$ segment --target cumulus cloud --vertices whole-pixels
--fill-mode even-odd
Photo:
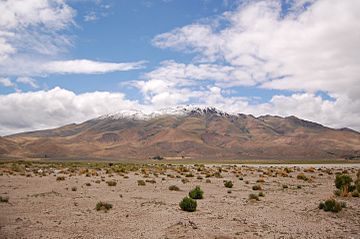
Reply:
[[[130,101],[125,99],[124,94],[120,93],[96,92],[77,94],[68,90],[57,87],[47,91],[28,92],[24,93],[20,92],[6,95],[0,95],[0,110],[1,114],[0,121],[0,135],[3,135],[17,132],[54,127],[71,123],[77,123],[105,114],[111,113],[125,109],[130,109],[139,108],[137,101]]]
[[[214,18],[184,26],[156,36],[152,41],[155,46],[164,49],[171,49],[182,52],[195,54],[194,63],[176,69],[178,75],[185,75],[180,83],[202,79],[200,74],[193,76],[187,76],[183,69],[189,67],[201,69],[205,65],[222,65],[217,73],[224,74],[219,78],[208,76],[203,78],[215,80],[212,84],[225,90],[235,85],[245,85],[259,88],[283,90],[295,92],[292,96],[276,95],[269,103],[243,108],[249,113],[268,113],[284,115],[293,114],[333,126],[343,125],[360,129],[360,113],[360,49],[358,45],[360,38],[360,2],[356,0],[341,1],[331,0],[307,0],[287,1],[289,8],[287,12],[283,11],[282,1],[272,0],[270,1],[246,1],[239,5],[238,9]],[[318,91],[325,92],[335,100],[331,101],[315,95]],[[161,66],[155,72],[167,72],[169,66]],[[151,85],[154,78],[150,78],[141,86],[146,89],[147,83]],[[169,78],[168,87],[175,81],[165,75],[163,79]],[[176,81],[175,88],[179,87]],[[175,74],[170,71],[170,76]]]
[[[268,103],[254,104],[249,103],[248,99],[243,97],[232,97],[225,96],[224,91],[218,87],[209,87],[201,91],[165,92],[156,95],[151,104],[141,104],[136,101],[126,99],[124,94],[120,93],[100,92],[94,92],[78,94],[68,90],[57,87],[47,91],[25,92],[19,92],[6,95],[0,95],[0,112],[2,112],[0,119],[0,135],[12,134],[18,132],[56,127],[71,123],[78,123],[98,116],[128,109],[137,109],[147,112],[171,106],[187,104],[186,100],[178,100],[184,99],[184,95],[188,94],[197,97],[196,105],[201,106],[213,106],[225,111],[233,113],[244,113],[253,114],[257,116],[266,114],[270,114],[284,116],[296,115],[304,119],[320,122],[328,126],[338,128],[346,126],[360,130],[359,120],[360,114],[357,109],[360,107],[360,101],[353,101],[350,99],[325,100],[320,97],[310,93],[296,93],[289,96],[275,95]]]
[[[152,42],[157,46],[163,48],[172,48],[178,50],[186,50],[198,53],[202,60],[212,61],[222,61],[235,67],[241,68],[246,73],[251,72],[253,81],[262,84],[262,87],[277,89],[306,90],[314,92],[320,90],[331,93],[344,94],[352,98],[357,98],[360,92],[360,69],[359,65],[360,59],[360,50],[357,46],[360,41],[360,14],[360,2],[356,0],[343,1],[329,0],[318,0],[311,4],[308,8],[291,12],[282,17],[281,1],[257,1],[241,5],[237,11],[224,13],[222,20],[226,22],[224,29],[212,23],[204,24],[193,24],[156,36]],[[296,1],[296,10],[305,1]]]

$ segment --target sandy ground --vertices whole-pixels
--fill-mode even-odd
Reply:
[[[163,169],[146,169],[122,173],[106,173],[104,169],[91,171],[95,176],[88,177],[86,173],[77,171],[70,173],[65,170],[47,169],[48,175],[40,177],[38,173],[30,172],[39,169],[27,169],[24,176],[14,173],[9,174],[9,170],[2,168],[0,179],[0,195],[9,197],[9,203],[0,203],[0,238],[209,238],[360,238],[360,198],[350,197],[335,198],[348,204],[340,213],[325,212],[318,209],[319,202],[333,196],[335,174],[329,174],[323,170],[308,170],[304,168],[295,168],[293,172],[286,174],[283,167],[270,167],[262,168],[238,165],[238,166],[222,166],[221,178],[211,177],[205,178],[206,173],[219,171],[218,166],[203,167],[199,172],[195,166],[186,166],[195,177],[185,177],[189,172],[180,173],[173,168]],[[197,184],[204,190],[204,199],[198,201],[197,212],[184,212],[179,207],[179,203]],[[248,200],[249,193],[259,193],[251,188],[256,184],[261,185],[265,194],[259,201]],[[107,212],[95,211],[95,204],[101,200],[112,204],[113,208]],[[295,177],[304,170],[311,182],[300,180]],[[138,186],[137,180],[148,180],[154,179],[157,183],[148,183],[144,186]],[[235,186],[230,189],[224,187],[223,180],[232,180]],[[355,179],[356,169],[348,168],[348,173]],[[182,190],[170,191],[168,187],[175,184]],[[108,186],[106,181],[113,180],[117,182],[117,186]],[[340,172],[344,169],[334,168],[327,172]],[[57,176],[65,176],[65,180],[57,181]],[[264,179],[265,183],[256,183],[259,178]],[[181,180],[185,178],[190,181],[184,184]],[[71,187],[76,187],[78,191],[72,191]],[[205,179],[210,179],[212,183],[207,183]],[[198,175],[204,179],[197,179]],[[287,189],[282,188],[287,185]]]

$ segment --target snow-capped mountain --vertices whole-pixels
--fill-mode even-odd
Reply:
[[[106,115],[78,124],[71,124],[59,128],[25,133],[7,136],[0,140],[0,154],[15,157],[77,158],[144,159],[158,155],[165,157],[183,157],[201,159],[224,159],[228,158],[235,159],[298,159],[360,158],[360,133],[349,130],[338,130],[329,128],[316,123],[300,119],[293,116],[287,117],[272,116],[268,115],[258,117],[237,113],[228,113],[212,107],[187,106],[181,107],[166,108],[149,113],[145,113],[137,110],[129,110]]]

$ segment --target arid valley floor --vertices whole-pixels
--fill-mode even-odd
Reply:
[[[164,164],[149,165],[106,163],[72,163],[2,162],[0,166],[0,195],[3,199],[8,198],[8,202],[0,202],[0,238],[360,238],[360,198],[334,196],[335,187],[334,180],[337,173],[346,173],[356,180],[356,175],[360,169],[360,164],[335,166],[331,165],[298,166],[220,165],[186,165]],[[204,198],[197,201],[197,210],[193,212],[182,211],[178,203],[198,184],[204,192]],[[346,203],[346,207],[337,213],[323,211],[318,208],[319,203],[329,198],[335,198]],[[107,211],[94,209],[99,201],[111,203],[113,207]],[[260,191],[265,195],[257,200],[248,198],[250,194],[258,195]],[[223,180],[232,180],[233,188],[225,188]],[[168,189],[175,184],[180,190],[176,192]],[[253,185],[259,185],[261,190],[254,190]],[[146,185],[139,185],[144,181]]]

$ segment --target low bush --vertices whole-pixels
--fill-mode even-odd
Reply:
[[[350,191],[351,193],[351,189],[355,189],[353,187],[351,188],[352,179],[349,175],[345,174],[337,174],[335,180],[335,184],[336,188],[340,190],[341,192],[341,196],[347,196]]]
[[[256,191],[257,190],[262,190],[262,187],[259,185],[255,185],[251,188]]]
[[[203,199],[203,195],[204,193],[199,186],[196,186],[194,189],[189,192],[189,197],[193,199]]]
[[[9,197],[5,196],[0,196],[0,202],[3,203],[8,203],[9,201]]]
[[[106,184],[107,182],[108,186],[116,186],[117,184],[117,182],[115,181],[107,181]]]
[[[146,184],[144,180],[139,180],[137,181],[138,185],[139,186],[145,186]]]
[[[297,179],[307,181],[310,179],[303,173],[301,173],[297,175]]]
[[[74,186],[70,189],[73,191],[77,191],[77,187]]]
[[[188,179],[184,178],[180,181],[184,184],[187,183],[190,181]]]
[[[323,209],[325,211],[338,212],[342,210],[342,208],[346,207],[346,204],[343,202],[338,202],[334,199],[329,199],[324,202],[321,202],[319,205],[319,209]]]
[[[258,196],[261,197],[265,197],[265,196],[264,192],[259,192]]]
[[[249,194],[249,198],[250,200],[254,200],[259,201],[260,200],[258,195],[251,193],[253,194]]]
[[[228,188],[232,188],[233,186],[233,182],[229,180],[230,181],[225,181],[224,184],[225,187]]]
[[[102,211],[106,212],[112,208],[113,206],[112,204],[100,201],[100,203],[99,201],[96,205],[96,209],[97,211],[104,210]]]
[[[148,179],[144,181],[150,183],[152,184],[155,184],[156,182],[156,180],[152,179]]]
[[[64,181],[65,179],[65,177],[63,176],[59,176],[55,179],[58,181]]]
[[[180,188],[179,187],[175,185],[171,185],[170,187],[169,185],[169,190],[172,191],[180,191]]]
[[[196,200],[193,199],[188,197],[184,197],[186,198],[183,198],[181,202],[179,204],[180,207],[183,211],[192,212],[196,211],[197,205],[197,204]]]

